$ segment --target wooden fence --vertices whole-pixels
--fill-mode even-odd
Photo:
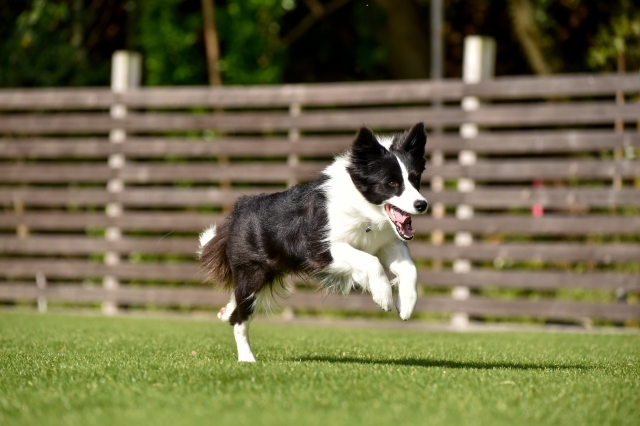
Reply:
[[[423,191],[432,206],[430,217],[414,218],[417,237],[409,246],[419,266],[420,297],[417,308],[419,312],[460,313],[474,317],[530,317],[579,321],[585,318],[633,322],[640,318],[640,132],[638,134],[640,75],[583,75],[575,76],[498,78],[470,85],[457,81],[420,81],[210,88],[145,88],[116,93],[104,88],[0,90],[0,301],[35,303],[106,304],[112,306],[220,307],[228,298],[202,285],[195,257],[198,231],[220,220],[238,195],[282,190],[291,184],[313,180],[334,154],[346,150],[358,127],[364,124],[382,133],[399,131],[419,121],[439,131],[430,134],[427,149],[430,161],[424,176]],[[325,297],[301,283],[281,305],[295,311],[352,310],[377,312],[369,296]],[[465,97],[479,98],[479,108],[469,111],[460,107]],[[475,135],[461,135],[460,127],[473,122],[481,130]]]

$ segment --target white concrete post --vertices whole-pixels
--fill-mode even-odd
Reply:
[[[119,199],[125,186],[120,173],[125,163],[125,159],[122,146],[126,138],[126,130],[121,128],[114,128],[110,131],[109,138],[112,148],[108,161],[108,165],[111,170],[111,178],[107,183],[107,190],[110,195],[110,200],[107,204],[105,213],[110,218],[116,219],[122,215],[123,209]],[[115,51],[112,58],[111,90],[116,93],[122,93],[132,88],[139,87],[141,78],[142,59],[140,53],[127,51]],[[103,288],[114,292],[119,286],[118,278],[112,275],[104,275],[103,280]],[[111,242],[118,241],[121,237],[121,230],[116,226],[109,226],[105,231],[105,239]],[[127,116],[126,105],[116,104],[110,108],[110,114],[113,118],[121,119]],[[118,252],[106,251],[104,257],[105,265],[114,266],[120,264],[120,257]],[[102,305],[103,313],[109,315],[117,313],[117,303],[110,301],[104,301]]]
[[[466,36],[464,44],[463,83],[468,84],[477,83],[484,79],[491,79],[494,75],[494,69],[496,45],[494,38],[477,36]],[[476,153],[472,150],[464,150],[459,153],[458,160],[461,166],[471,166],[476,163]],[[464,123],[460,129],[461,136],[466,139],[474,139],[478,134],[479,130],[476,123]],[[464,328],[468,326],[470,316],[465,312],[455,312],[452,317],[452,327],[457,328]],[[473,217],[474,213],[473,206],[461,204],[456,207],[456,217],[460,220],[467,220]],[[473,242],[473,235],[468,232],[457,232],[453,240],[456,246],[470,246]],[[460,274],[469,273],[471,269],[471,261],[467,259],[456,259],[453,264],[453,271]],[[472,192],[475,188],[475,180],[467,178],[459,178],[457,184],[458,192]],[[481,104],[477,97],[464,97],[462,101],[462,110],[467,111],[477,110]],[[470,288],[462,286],[455,286],[451,296],[456,300],[467,300],[470,295]]]

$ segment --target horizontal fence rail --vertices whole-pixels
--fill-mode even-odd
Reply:
[[[410,251],[415,258],[428,258],[455,259],[461,257],[477,260],[492,260],[497,258],[519,260],[544,260],[549,261],[560,260],[577,261],[581,260],[602,262],[623,261],[632,261],[640,259],[640,245],[636,244],[621,243],[602,245],[575,243],[528,243],[524,244],[510,243],[495,244],[487,243],[478,243],[468,246],[460,246],[445,244],[435,247],[428,243],[414,242],[410,247]],[[124,253],[141,252],[152,254],[170,253],[184,255],[192,255],[197,249],[197,242],[192,238],[178,238],[164,239],[139,237],[135,238],[123,238],[116,241],[106,241],[101,238],[66,236],[68,237],[32,237],[24,239],[14,237],[0,238],[0,248],[5,253],[25,254],[74,255],[111,251]]]
[[[640,104],[616,104],[612,102],[586,102],[582,104],[550,105],[543,103],[487,106],[475,111],[463,111],[456,107],[444,107],[440,109],[417,107],[378,109],[354,109],[338,111],[326,110],[312,110],[295,116],[287,112],[195,113],[132,113],[122,118],[115,118],[105,113],[73,113],[40,115],[6,114],[0,116],[0,127],[9,133],[22,134],[53,134],[104,133],[116,128],[132,132],[145,133],[216,129],[220,131],[244,133],[257,132],[283,132],[293,128],[306,131],[348,131],[353,129],[355,123],[362,123],[380,130],[391,130],[408,127],[422,120],[427,126],[459,126],[466,123],[495,127],[582,125],[607,124],[617,120],[635,122],[640,114]]]
[[[85,288],[75,285],[58,285],[40,289],[24,285],[0,285],[0,300],[37,300],[41,298],[72,303],[96,303],[107,300],[123,304],[139,304],[144,305],[217,307],[228,302],[226,297],[206,289],[138,288],[122,288],[114,292],[99,288]],[[440,297],[427,297],[419,300],[416,307],[417,311],[440,312],[463,311],[478,315],[491,315],[507,317],[534,316],[561,319],[577,319],[585,317],[593,317],[621,321],[638,317],[640,309],[636,306],[607,303],[584,303],[553,301],[526,302],[511,300],[489,300],[477,298],[461,301]],[[310,309],[364,311],[376,312],[380,310],[368,296],[353,294],[347,298],[331,295],[323,297],[317,294],[296,293],[286,300],[278,300],[279,306]]]
[[[604,96],[620,91],[627,93],[638,91],[638,75],[606,75],[574,76],[569,75],[538,78],[524,77],[505,77],[466,85],[459,80],[434,82],[426,81],[315,84],[299,85],[239,87],[141,88],[117,94],[105,88],[71,89],[33,89],[3,90],[0,94],[0,110],[64,109],[107,109],[116,104],[139,108],[200,107],[246,108],[253,107],[287,107],[293,103],[311,106],[344,106],[370,104],[400,104],[414,102],[427,102],[434,99],[456,101],[468,96],[495,99],[525,99],[570,96]]]
[[[505,181],[530,181],[537,178],[546,179],[564,179],[568,178],[599,179],[617,176],[624,178],[634,178],[640,174],[640,164],[636,161],[617,161],[604,162],[596,160],[511,160],[485,160],[469,166],[452,163],[431,167],[429,171],[445,178],[467,177],[477,180],[498,182]],[[290,179],[309,181],[315,180],[329,163],[321,162],[308,162],[284,168],[281,164],[254,162],[249,164],[240,163],[219,165],[206,163],[176,164],[141,164],[129,163],[121,168],[120,178],[126,182],[137,183],[169,183],[178,180],[186,180],[192,182],[208,182],[229,179],[239,182],[268,183],[284,182]],[[112,170],[106,165],[48,164],[44,165],[7,165],[0,170],[0,180],[7,182],[67,182],[71,180],[78,182],[103,182],[109,180]],[[424,182],[428,181],[429,176],[423,176]]]
[[[428,229],[436,227],[444,232],[451,233],[462,231],[478,234],[514,233],[519,234],[554,235],[584,235],[601,236],[626,234],[631,235],[640,234],[640,217],[625,217],[619,218],[602,215],[598,217],[569,217],[549,215],[541,218],[522,217],[495,215],[476,216],[468,220],[463,221],[450,217],[438,219],[419,217],[412,219],[413,226],[418,229]],[[214,223],[219,223],[224,219],[224,215],[177,213],[133,212],[119,218],[110,218],[98,213],[76,213],[58,214],[33,212],[17,215],[13,213],[0,213],[0,229],[11,229],[22,224],[33,230],[75,230],[82,231],[89,227],[105,227],[115,223],[121,229],[160,231],[187,231],[195,229],[203,229]],[[0,242],[16,238],[0,235]],[[56,236],[47,238],[60,238]]]
[[[223,155],[231,157],[243,157],[248,155],[267,157],[285,156],[291,154],[310,156],[327,155],[331,156],[347,149],[352,138],[341,136],[309,136],[300,138],[294,145],[288,138],[233,137],[223,137],[216,139],[214,143],[205,143],[201,140],[151,137],[131,137],[119,150],[129,158],[163,158],[169,153],[176,156],[197,158]],[[472,141],[453,135],[430,135],[426,150],[428,154],[437,150],[449,154],[471,149],[480,154],[531,154],[576,153],[611,149],[616,148],[640,148],[640,133],[627,131],[619,134],[596,130],[594,131],[533,131],[525,133],[493,132],[480,135]],[[0,158],[12,159],[19,158],[105,158],[114,151],[108,139],[90,138],[61,139],[57,138],[5,138],[0,141]]]
[[[437,202],[451,206],[463,204],[481,208],[497,209],[507,206],[524,208],[538,205],[554,209],[592,207],[600,208],[615,207],[640,206],[640,199],[636,189],[582,188],[575,189],[563,188],[536,189],[531,187],[505,187],[501,188],[493,186],[465,193],[452,191],[437,192]],[[121,203],[136,207],[218,206],[233,203],[239,196],[275,192],[278,188],[268,187],[241,189],[179,189],[169,188],[130,189],[118,196]],[[64,189],[54,188],[22,188],[0,189],[0,201],[6,204],[12,204],[38,206],[66,206],[103,205],[111,198],[104,190],[73,188]],[[434,200],[434,196],[425,191],[427,199]]]
[[[637,324],[640,317],[640,74],[620,75],[573,75],[542,77],[502,77],[470,84],[458,80],[378,82],[238,87],[183,87],[137,88],[116,92],[106,88],[0,90],[0,275],[0,303],[87,305],[212,309],[226,304],[228,297],[203,284],[195,253],[199,231],[221,221],[238,197],[285,190],[293,184],[314,181],[335,156],[347,150],[359,126],[365,124],[381,134],[401,131],[421,120],[428,127],[427,164],[421,187],[431,206],[428,215],[412,218],[416,237],[408,246],[418,267],[419,313],[442,315],[464,313],[479,320],[529,318],[583,323],[586,318],[618,324]],[[277,303],[290,314],[335,311],[379,312],[369,296],[354,293],[346,298],[318,293],[312,283],[289,276],[291,296]],[[462,101],[472,96],[479,102],[476,109],[461,108]],[[470,137],[464,130],[470,123],[477,131]]]

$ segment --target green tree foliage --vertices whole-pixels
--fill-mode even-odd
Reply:
[[[595,69],[625,71],[625,68],[636,70],[640,69],[640,12],[636,9],[631,8],[629,2],[625,1],[619,12],[611,18],[608,24],[602,25],[589,52],[588,62],[591,67]]]
[[[640,14],[637,0],[606,1],[598,0],[508,0],[513,22],[514,32],[534,71],[538,73],[553,72],[558,73],[600,71],[611,71],[616,69],[619,60],[628,61],[630,69],[638,69],[640,65]]]
[[[279,40],[280,21],[285,13],[296,5],[293,1],[267,0],[227,0],[224,5],[216,4],[217,28],[221,45],[220,70],[224,84],[265,84],[281,82],[285,56],[285,51]],[[206,84],[206,64],[202,34],[202,20],[199,1],[169,0],[142,0],[140,4],[140,15],[138,25],[138,48],[145,54],[145,85],[178,84]]]
[[[215,0],[217,28],[221,53],[220,68],[224,84],[266,84],[292,82],[337,81],[408,78],[406,63],[428,64],[429,0],[401,0],[405,8],[396,7],[388,0]],[[118,49],[140,50],[144,58],[143,80],[145,85],[207,85],[207,73],[200,0],[10,0],[0,4],[0,87],[109,85],[111,54]],[[640,0],[448,0],[444,2],[445,77],[455,78],[461,75],[463,38],[471,34],[494,36],[498,43],[496,75],[527,74],[546,69],[554,73],[614,70],[622,55],[629,70],[640,68]],[[412,10],[415,36],[402,38],[397,23],[409,21],[399,18],[402,10]],[[300,24],[311,17],[313,22],[300,31]]]
[[[101,28],[96,9],[82,7],[82,2],[36,0],[21,2],[11,1],[0,7],[0,59],[0,86],[46,86],[69,85],[94,85],[107,83],[111,64],[103,60],[101,54],[96,55],[102,60],[95,60],[98,41],[107,46],[113,37],[102,36],[102,40],[97,40],[95,31]],[[118,14],[111,12],[112,16]]]
[[[222,56],[220,65],[224,84],[269,84],[281,82],[286,56],[286,52],[279,38],[282,17],[290,10],[295,7],[295,2],[291,0],[227,0],[225,7],[217,7],[218,20],[218,30],[221,37],[221,48]]]
[[[0,86],[62,86],[105,85],[109,83],[111,54],[116,50],[126,48],[141,51],[144,56],[144,85],[206,84],[207,78],[200,0],[30,0],[0,5],[0,55],[3,59],[0,65]],[[287,52],[279,40],[280,22],[285,13],[297,6],[293,0],[227,0],[216,3],[217,21],[222,51],[221,69],[225,84],[264,84],[281,82]]]
[[[153,86],[162,85],[205,84],[207,77],[206,61],[202,37],[202,20],[199,12],[200,1],[194,1],[186,2],[182,0],[144,0],[139,2],[139,12],[137,26],[136,48],[144,54],[144,84]]]

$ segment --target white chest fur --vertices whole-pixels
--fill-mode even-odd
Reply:
[[[367,220],[360,224],[347,234],[343,241],[356,249],[375,256],[382,248],[394,242],[398,239],[387,220],[375,222]]]
[[[343,158],[339,158],[323,172],[330,177],[325,187],[327,198],[327,210],[329,226],[328,238],[331,245],[345,243],[354,248],[374,256],[383,247],[394,242],[398,238],[395,234],[382,206],[373,205],[366,200],[353,184],[349,175],[346,170],[347,161]]]

